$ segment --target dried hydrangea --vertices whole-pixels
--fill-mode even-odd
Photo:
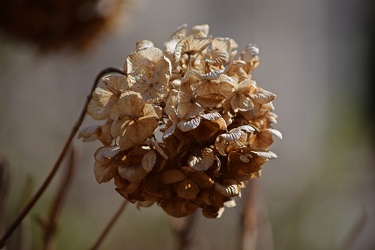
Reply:
[[[98,140],[104,145],[96,151],[94,168],[96,179],[99,183],[107,182],[113,179],[118,193],[138,207],[148,207],[155,203],[161,206],[167,214],[176,217],[186,216],[201,208],[203,215],[209,218],[218,218],[226,207],[231,207],[235,205],[233,197],[239,196],[247,181],[251,178],[259,177],[262,166],[265,162],[276,157],[269,149],[274,140],[274,136],[281,138],[281,133],[270,126],[277,121],[272,102],[276,96],[272,93],[260,87],[252,78],[252,72],[259,65],[258,46],[250,44],[238,54],[236,50],[238,46],[234,40],[229,38],[212,38],[208,33],[208,25],[195,26],[188,32],[187,26],[183,25],[177,29],[164,45],[164,50],[155,47],[151,41],[144,40],[137,43],[137,50],[129,55],[124,66],[124,75],[112,74],[103,78],[104,86],[96,89],[87,111],[94,119],[103,121],[103,125],[91,126],[82,130],[80,134],[84,141]]]

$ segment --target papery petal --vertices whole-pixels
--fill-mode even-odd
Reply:
[[[99,162],[97,160],[94,164],[94,174],[97,182],[100,183],[107,182],[111,180],[114,176],[118,174],[118,168],[120,165],[119,163],[114,161],[106,164],[102,163],[104,162]]]
[[[173,170],[168,170],[160,174],[160,179],[163,183],[168,184],[170,184],[178,182],[183,180],[186,178],[185,174],[181,171],[177,169],[171,169]]]
[[[135,183],[137,184],[141,182],[147,174],[147,172],[142,168],[140,164],[138,165],[130,165],[132,166],[121,165],[118,169],[118,171],[121,177],[133,183]]]
[[[120,148],[118,146],[114,146],[112,147],[102,147],[97,150],[94,155],[96,161],[100,162],[112,159],[114,157],[120,152]]]
[[[181,131],[185,132],[190,131],[198,127],[201,121],[201,119],[198,115],[198,117],[193,118],[189,120],[184,120],[178,123],[177,126]]]
[[[210,148],[204,148],[197,154],[190,155],[189,159],[188,160],[188,165],[192,168],[197,171],[205,171],[209,169],[212,165],[215,160],[215,156],[213,150]]]
[[[94,125],[83,128],[80,132],[79,131],[78,138],[83,138],[82,141],[87,142],[94,141],[98,139],[101,133],[101,126],[97,125]]]
[[[273,159],[277,158],[277,155],[274,153],[270,151],[251,151],[251,153],[255,154],[265,159]]]
[[[200,191],[199,187],[198,186],[195,182],[188,179],[185,179],[179,183],[176,190],[177,194],[179,197],[184,199],[189,200],[195,199],[198,194]]]
[[[151,150],[150,149],[143,157],[141,163],[142,168],[148,173],[151,172],[155,164],[157,159],[155,151]]]
[[[238,196],[240,192],[240,189],[236,181],[233,180],[231,184],[220,184],[216,182],[214,184],[215,190],[221,194],[225,196],[230,197]]]
[[[282,133],[279,131],[275,129],[267,129],[268,131],[277,137],[282,140]]]
[[[276,98],[276,95],[270,92],[260,88],[258,88],[254,93],[250,94],[250,98],[255,102],[261,104],[265,104],[270,102]]]
[[[93,93],[91,101],[90,101],[88,106],[87,113],[94,119],[99,120],[106,119],[109,115],[109,113],[113,104],[118,100],[118,98],[114,93],[109,90],[103,88],[97,87]]]

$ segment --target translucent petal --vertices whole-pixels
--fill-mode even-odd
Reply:
[[[168,184],[170,184],[178,182],[183,180],[186,178],[185,174],[181,171],[177,169],[171,169],[173,170],[168,170],[160,174],[160,179],[163,183]]]
[[[215,156],[213,150],[210,148],[204,148],[196,155],[190,155],[190,157],[188,159],[188,165],[192,168],[197,171],[205,171],[209,169],[212,165],[215,160]]]
[[[179,122],[177,125],[177,126],[181,131],[185,132],[190,131],[198,127],[201,121],[201,119],[198,115],[198,117],[193,118],[189,120]]]
[[[99,162],[111,159],[115,156],[120,152],[120,148],[118,146],[114,146],[112,147],[102,147],[98,149],[95,153],[95,160]]]
[[[265,159],[273,159],[277,158],[277,155],[274,153],[270,151],[251,151],[251,153],[253,153]]]
[[[150,150],[143,156],[141,163],[142,168],[148,173],[151,172],[156,162],[157,158],[155,152],[156,151]]]

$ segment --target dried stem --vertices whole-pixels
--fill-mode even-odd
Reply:
[[[100,245],[101,245],[108,234],[109,232],[112,228],[117,220],[118,219],[128,203],[128,201],[124,199],[124,200],[117,211],[116,212],[104,230],[94,245],[91,249],[91,250],[95,250],[99,249]]]
[[[257,245],[258,223],[259,211],[258,198],[258,194],[259,190],[257,181],[254,179],[250,179],[244,195],[244,203],[242,213],[240,231],[241,229],[240,250],[248,249],[246,250],[255,250]]]
[[[177,220],[181,220],[182,223],[176,223],[172,224],[172,228],[174,231],[177,237],[178,242],[176,243],[178,244],[176,249],[181,250],[187,250],[191,248],[193,236],[193,230],[197,224],[198,218],[197,212],[195,212],[189,216],[185,218],[179,219]]]
[[[73,128],[62,150],[53,167],[41,186],[34,196],[31,199],[20,213],[13,223],[7,230],[0,240],[0,249],[4,247],[6,242],[25,217],[34,206],[39,199],[45,191],[54,177],[62,162],[67,152],[70,147],[72,141],[75,137],[84,119],[87,109],[89,103],[92,97],[93,92],[97,86],[101,77],[107,74],[112,73],[117,73],[124,74],[124,72],[117,68],[110,67],[101,71],[96,77],[90,93],[87,97],[86,103],[85,104],[76,123]]]
[[[44,238],[43,242],[44,246],[43,249],[48,250],[52,249],[53,238],[55,234],[57,227],[57,223],[59,214],[60,214],[65,197],[72,181],[74,167],[75,153],[73,148],[69,155],[68,167],[58,190],[57,195],[55,199],[51,208],[49,216],[47,220],[43,221],[44,233]]]

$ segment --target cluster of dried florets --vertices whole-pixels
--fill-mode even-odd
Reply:
[[[184,24],[176,30],[170,40],[166,42],[164,51],[155,47],[151,41],[144,40],[137,43],[136,51],[128,56],[124,69],[127,75],[109,75],[103,78],[105,86],[96,88],[87,111],[94,119],[106,121],[102,126],[91,126],[81,131],[80,136],[85,141],[100,140],[103,145],[95,153],[95,175],[99,184],[114,179],[117,191],[128,200],[142,207],[157,203],[171,216],[180,217],[188,215],[201,207],[204,216],[211,218],[219,217],[226,207],[234,206],[233,197],[237,196],[250,178],[259,177],[262,164],[277,156],[267,149],[273,142],[273,134],[281,138],[281,133],[271,128],[271,123],[277,123],[271,102],[275,95],[259,87],[252,78],[251,73],[259,64],[258,49],[254,44],[250,44],[237,55],[237,43],[229,38],[213,38],[208,35],[208,25],[194,26],[189,34]]]

